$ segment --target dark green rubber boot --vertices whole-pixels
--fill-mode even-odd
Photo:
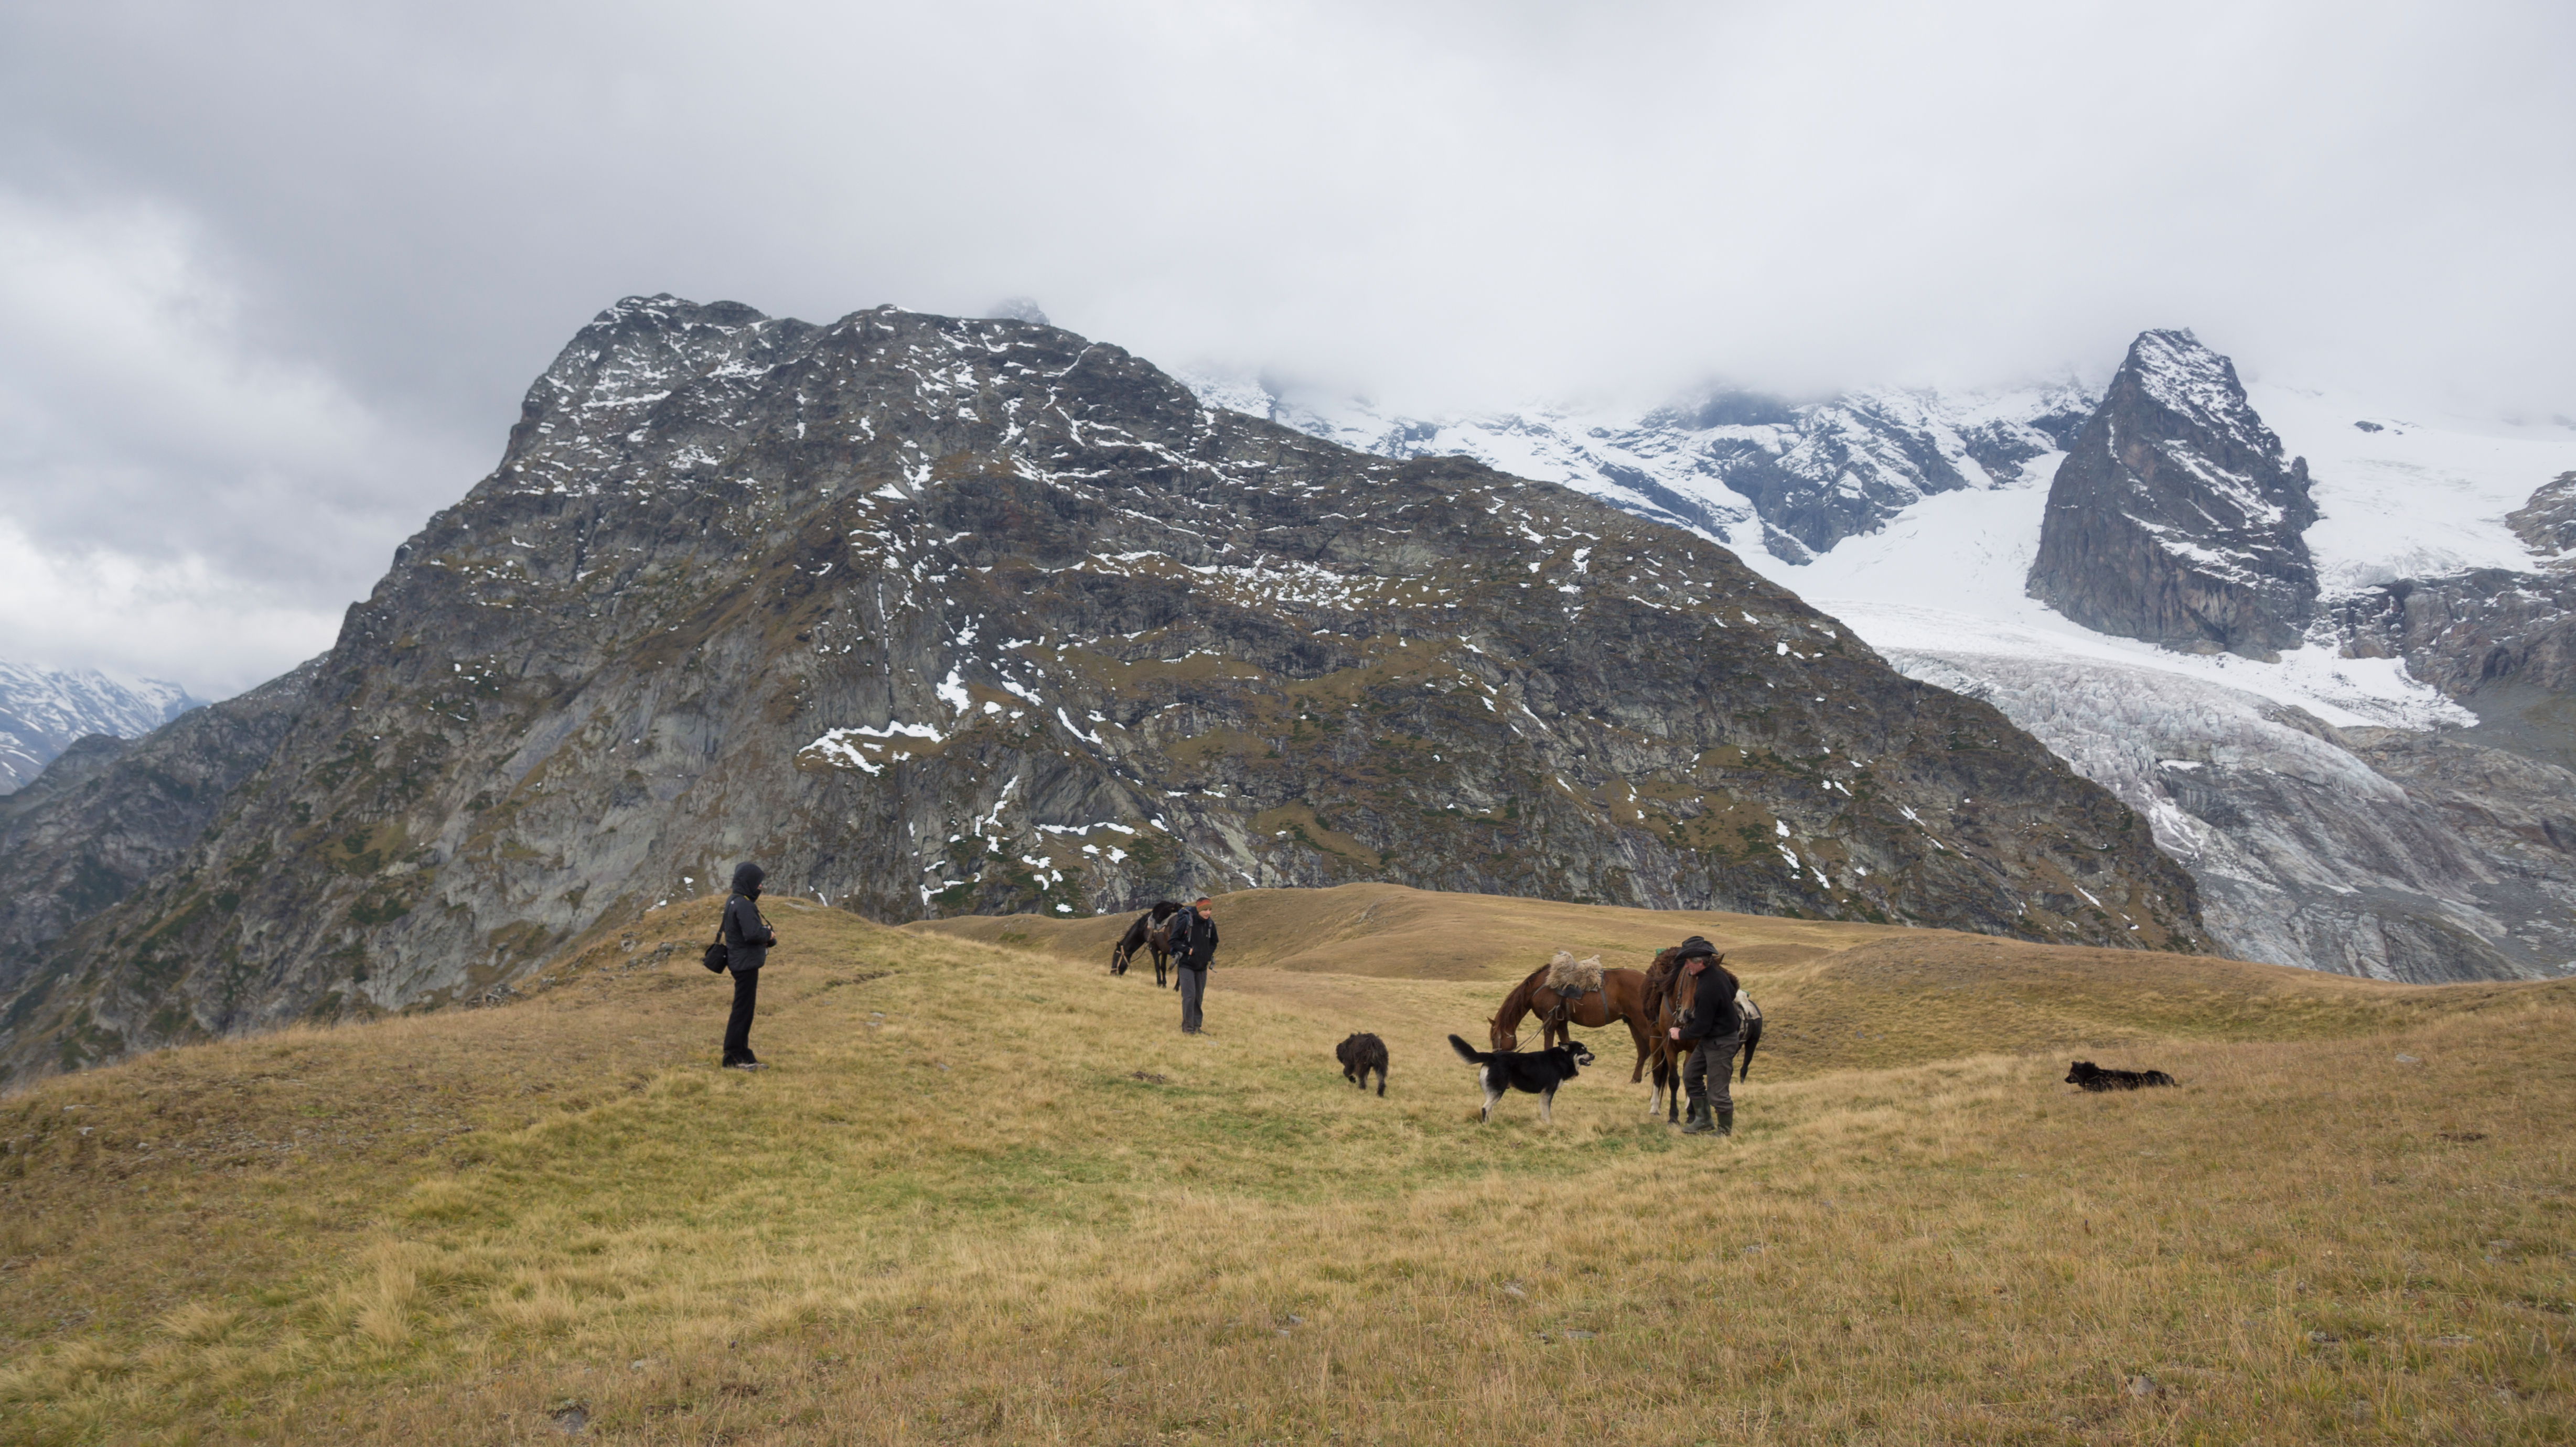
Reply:
[[[1705,1097],[1691,1097],[1688,1102],[1687,1118],[1681,1132],[1687,1135],[1697,1135],[1715,1133],[1719,1128],[1710,1120],[1710,1107]]]
[[[1728,1109],[1716,1113],[1714,1130],[1720,1136],[1731,1136],[1733,1130],[1734,1110]]]

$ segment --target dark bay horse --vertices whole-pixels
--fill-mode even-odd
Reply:
[[[1158,902],[1134,921],[1113,950],[1109,972],[1114,976],[1124,975],[1133,955],[1140,949],[1150,949],[1156,966],[1156,981],[1158,988],[1163,986],[1167,962],[1169,958],[1170,920],[1182,907],[1176,902],[1167,900]]]
[[[1741,1079],[1749,1079],[1750,1062],[1762,1036],[1763,1018],[1759,1007],[1742,993],[1740,981],[1724,968],[1724,954],[1716,955],[1710,970],[1695,979],[1682,969],[1677,946],[1658,953],[1645,973],[1644,999],[1652,1020],[1653,1076],[1648,1114],[1651,1118],[1660,1104],[1671,1123],[1679,1120],[1678,1098],[1681,1087],[1681,1070],[1689,1051],[1671,1036],[1680,1016],[1692,1005],[1698,988],[1707,987],[1710,981],[1736,995],[1742,1018]]]
[[[1631,1083],[1638,1082],[1651,1055],[1653,1022],[1644,1000],[1645,974],[1632,969],[1602,969],[1601,988],[1566,1001],[1543,983],[1550,967],[1540,966],[1505,998],[1498,1013],[1488,1021],[1491,1049],[1507,1052],[1518,1048],[1517,1030],[1524,1017],[1536,1013],[1542,1022],[1542,1050],[1570,1040],[1570,1025],[1599,1029],[1619,1021],[1629,1026],[1637,1055]]]

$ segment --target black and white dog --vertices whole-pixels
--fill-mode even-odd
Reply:
[[[2170,1075],[2159,1070],[2136,1071],[2102,1068],[2089,1061],[2074,1061],[2064,1083],[2076,1085],[2088,1092],[2105,1092],[2115,1090],[2132,1090],[2152,1086],[2173,1086],[2177,1083]]]
[[[1485,1094],[1480,1120],[1489,1122],[1493,1107],[1510,1089],[1541,1095],[1543,1120],[1552,1121],[1552,1098],[1559,1085],[1578,1076],[1579,1067],[1594,1064],[1594,1054],[1580,1040],[1539,1052],[1477,1052],[1462,1038],[1452,1034],[1448,1040],[1462,1060],[1479,1068],[1479,1079]]]
[[[1388,1053],[1382,1040],[1372,1033],[1358,1033],[1347,1037],[1337,1048],[1336,1053],[1346,1079],[1366,1090],[1368,1073],[1373,1069],[1378,1076],[1377,1092],[1382,1098],[1385,1093]]]

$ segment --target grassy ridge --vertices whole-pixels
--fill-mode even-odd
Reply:
[[[1622,1071],[1586,1074],[1544,1129],[1526,1100],[1478,1130],[1473,1087],[1438,1038],[1482,1019],[1500,993],[1491,980],[1365,978],[1290,967],[1219,970],[1208,1041],[1177,1037],[1173,997],[1082,962],[782,905],[757,1077],[710,1068],[725,988],[693,964],[715,902],[658,911],[632,948],[605,936],[524,1004],[172,1051],[0,1101],[0,1404],[9,1440],[559,1441],[559,1413],[604,1441],[1212,1440],[1826,1441],[2552,1440],[2566,1436],[2574,992],[2566,986],[2402,990],[2260,967],[1905,934],[1747,969],[1786,1034],[1746,1088],[1735,1142],[1685,1142],[1644,1121]],[[2085,1098],[2056,1083],[2065,1057],[2012,1051],[2126,1030],[2125,1062],[2173,1070],[2182,1090]],[[1354,1027],[1386,1035],[1395,1064],[1384,1101],[1342,1084],[1329,1048]],[[1230,907],[1229,956],[1278,947]]]
[[[1735,964],[1776,965],[1813,959],[1873,940],[1895,937],[1984,938],[1894,927],[1700,911],[1664,911],[1573,904],[1506,896],[1452,894],[1381,883],[1360,883],[1319,890],[1248,889],[1223,895],[1214,902],[1225,938],[1224,959],[1230,966],[1414,979],[1517,981],[1558,946],[1602,957],[1608,966],[1643,969],[1656,952],[1695,932],[1727,946]],[[1134,916],[1067,918],[1021,915],[956,917],[905,926],[910,931],[1012,946],[1075,962],[1102,965]]]

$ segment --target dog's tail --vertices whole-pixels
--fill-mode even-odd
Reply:
[[[1471,1065],[1483,1065],[1494,1058],[1492,1054],[1474,1051],[1462,1037],[1453,1034],[1448,1037],[1449,1042],[1462,1060]]]

